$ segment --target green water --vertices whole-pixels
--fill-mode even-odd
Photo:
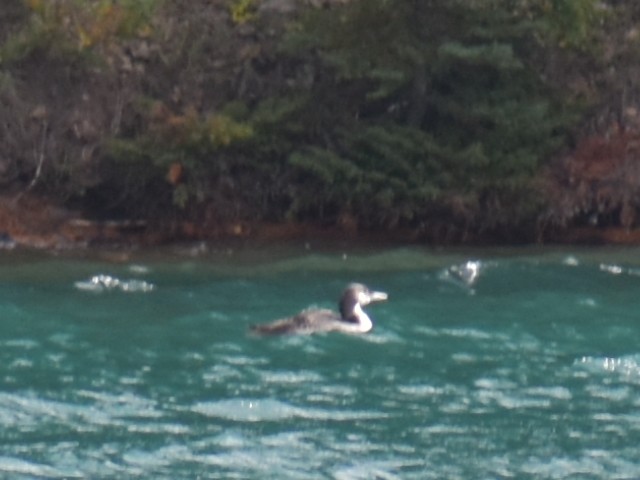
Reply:
[[[139,254],[118,264],[93,258],[34,256],[9,252],[0,257],[0,479],[100,478],[461,479],[479,478],[630,479],[640,475],[640,266],[640,250],[432,252],[418,249],[377,252],[293,252],[281,251]],[[281,317],[309,306],[333,307],[346,282],[359,281],[389,293],[389,301],[367,309],[377,326],[368,336],[325,335],[258,339],[247,334],[248,325]],[[472,287],[456,280],[449,269],[468,260],[479,260],[480,274]]]

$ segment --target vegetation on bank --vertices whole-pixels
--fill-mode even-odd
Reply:
[[[633,228],[640,201],[640,183],[621,173],[633,171],[635,159],[623,146],[634,141],[637,55],[639,35],[631,19],[640,12],[634,1],[558,0],[350,0],[346,1],[230,0],[195,2],[188,0],[7,0],[0,11],[0,188],[19,195],[27,190],[42,193],[99,218],[135,218],[169,225],[186,219],[206,227],[223,223],[291,220],[372,230],[410,228],[421,238],[437,241],[463,241],[483,237],[530,241],[565,225],[605,222]],[[596,160],[599,166],[584,174],[584,141],[610,133],[614,127],[627,133],[615,140],[625,144]]]

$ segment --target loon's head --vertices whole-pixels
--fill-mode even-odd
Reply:
[[[365,285],[352,283],[344,290],[339,304],[341,316],[343,320],[354,321],[359,321],[358,317],[362,312],[361,307],[365,306],[371,303],[387,300],[388,296],[385,292],[370,291]]]

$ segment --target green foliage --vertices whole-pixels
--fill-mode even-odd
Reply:
[[[21,59],[36,49],[59,55],[69,55],[80,54],[97,49],[105,50],[118,40],[139,36],[148,36],[151,32],[151,23],[153,12],[161,0],[60,0],[56,1],[44,0],[24,0],[25,5],[31,13],[30,19],[23,29],[8,39],[0,48],[0,64]]]
[[[301,7],[278,48],[272,47],[277,35],[259,9],[260,0],[229,0],[193,4],[191,15],[175,19],[189,2],[172,0],[163,23],[156,15],[161,0],[24,0],[23,28],[11,29],[0,48],[0,63],[7,72],[34,51],[66,61],[76,56],[118,60],[130,38],[144,38],[154,54],[140,59],[140,65],[121,87],[124,104],[112,124],[120,126],[120,135],[95,146],[106,155],[106,167],[102,169],[103,192],[115,192],[113,203],[152,206],[160,211],[176,207],[189,214],[209,207],[232,216],[251,210],[257,216],[335,222],[346,215],[365,227],[378,228],[401,226],[426,229],[440,222],[461,231],[499,228],[532,220],[542,203],[534,195],[536,178],[549,155],[562,145],[564,132],[572,119],[573,107],[562,101],[562,93],[546,86],[541,61],[572,49],[589,52],[603,14],[598,0],[349,0],[327,8]],[[236,38],[233,26],[253,21],[250,36]],[[157,98],[128,104],[132,95]],[[0,77],[0,85],[15,78],[10,74]],[[65,180],[75,175],[71,168],[63,172]],[[106,133],[110,120],[104,119],[100,127]],[[198,29],[192,22],[204,12]]]
[[[256,11],[258,4],[258,0],[233,0],[229,7],[232,19],[236,24],[243,24],[247,22],[252,21],[256,16]]]
[[[287,51],[308,55],[315,51],[319,69],[324,72],[299,116],[320,122],[321,137],[307,138],[307,145],[290,156],[290,164],[304,175],[293,209],[299,216],[313,215],[314,211],[337,216],[344,210],[355,212],[362,224],[373,226],[397,223],[415,225],[444,208],[450,215],[446,220],[477,228],[519,221],[532,215],[532,205],[539,206],[526,192],[533,191],[532,183],[544,159],[562,143],[562,133],[569,120],[567,107],[554,99],[554,95],[531,68],[531,49],[541,37],[565,43],[578,42],[586,36],[596,10],[594,1],[543,2],[542,6],[523,0],[510,2],[445,0],[425,2],[409,0],[355,0],[333,10],[312,10],[286,42]],[[559,25],[570,21],[571,11],[579,16],[561,39]]]
[[[438,58],[444,62],[457,62],[466,63],[471,66],[477,67],[484,66],[500,70],[519,70],[523,68],[523,63],[514,54],[512,45],[495,43],[476,45],[467,45],[457,42],[445,42],[438,48]]]
[[[601,1],[597,0],[546,0],[541,3],[542,16],[548,27],[548,30],[552,37],[563,46],[578,47],[580,48],[588,44],[595,31],[594,27],[598,21],[602,19],[604,10]]]
[[[253,128],[245,122],[239,121],[226,114],[200,114],[191,108],[180,114],[173,114],[162,104],[153,104],[151,111],[145,112],[150,118],[150,129],[131,139],[116,138],[109,142],[108,155],[119,165],[119,169],[142,171],[137,188],[148,188],[148,185],[164,185],[164,190],[172,191],[173,205],[182,208],[188,207],[191,203],[208,198],[208,190],[213,182],[236,164],[238,159],[235,155],[243,144],[253,137]],[[170,169],[177,165],[185,173],[176,178],[171,178]]]
[[[290,164],[299,174],[300,190],[296,192],[296,202],[292,208],[291,214],[296,216],[321,213],[324,220],[331,220],[330,216],[348,212],[356,214],[363,226],[394,225],[408,223],[425,214],[436,202],[443,201],[447,190],[463,183],[469,166],[473,164],[480,165],[487,161],[481,150],[473,147],[461,152],[452,152],[443,148],[429,135],[418,129],[389,124],[359,129],[348,133],[344,132],[340,139],[339,154],[332,150],[314,147],[294,152],[289,159]],[[445,171],[442,167],[443,160],[449,162],[449,170]]]

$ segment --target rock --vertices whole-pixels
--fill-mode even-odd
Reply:
[[[11,250],[15,248],[17,244],[15,240],[8,233],[4,232],[0,232],[0,250]]]

